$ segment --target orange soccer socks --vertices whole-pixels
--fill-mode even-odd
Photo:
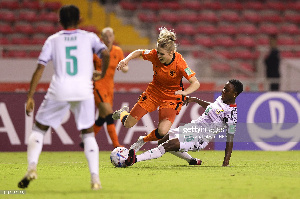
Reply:
[[[107,116],[106,115],[107,130],[111,139],[113,143],[114,148],[115,147],[117,147],[122,146],[119,143],[117,134],[115,128],[114,121],[112,117],[112,114],[111,114]]]
[[[158,132],[158,129],[153,130],[150,134],[149,134],[145,137],[143,138],[144,142],[152,141],[156,141],[161,139],[165,136],[161,136]]]

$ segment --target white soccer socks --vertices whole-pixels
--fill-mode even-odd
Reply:
[[[82,138],[84,145],[84,152],[87,159],[91,176],[94,174],[99,175],[99,148],[94,135],[94,132],[86,134],[82,134]]]
[[[159,145],[159,146],[153,149],[151,149],[141,154],[136,156],[137,160],[137,162],[153,159],[155,159],[161,157],[164,153],[165,155],[165,150],[163,146],[161,145]]]

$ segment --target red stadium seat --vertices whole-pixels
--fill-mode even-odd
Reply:
[[[286,9],[286,7],[284,3],[277,1],[279,2],[273,1],[275,2],[269,1],[266,2],[264,7],[267,9],[282,11]]]
[[[19,12],[18,22],[19,21],[23,21],[34,22],[38,20],[38,18],[36,12],[37,11],[31,11],[23,10]]]
[[[179,13],[178,17],[179,17],[181,22],[191,22],[189,23],[197,22],[198,20],[198,14],[194,12],[192,12],[188,11],[190,12],[185,12]]]
[[[0,33],[3,34],[10,34],[14,32],[14,30],[10,24],[0,24]]]
[[[166,11],[168,12],[164,12],[160,13],[159,18],[159,20],[164,22],[171,23],[177,23],[179,21],[179,17],[175,14],[177,13]]]
[[[260,10],[264,9],[264,6],[262,2],[258,1],[247,1],[243,3],[244,9]]]
[[[286,9],[291,10],[300,11],[300,2],[296,1],[289,1],[291,2],[287,2],[285,6],[286,6]]]
[[[40,54],[40,51],[29,51],[28,53],[28,57],[33,58],[38,58]]]
[[[29,24],[16,24],[14,28],[16,29],[14,30],[20,33],[27,34],[29,35],[35,32],[35,31],[31,24],[27,23]]]
[[[222,4],[220,2],[216,1],[207,1],[203,3],[204,10],[205,9],[212,10],[216,11],[214,10],[219,10],[223,9]]]
[[[134,2],[128,1],[121,1],[120,4],[121,8],[125,10],[131,11],[135,11],[137,8],[138,4]]]
[[[227,59],[232,59],[232,55],[230,51],[226,50],[216,50],[214,53],[217,55]]]
[[[214,38],[214,44],[215,46],[228,47],[232,47],[236,45],[234,41],[231,36],[218,36]]]
[[[187,35],[192,36],[196,34],[196,31],[194,25],[190,24],[179,24],[179,25],[175,27],[175,30],[177,34]]]
[[[26,8],[27,9],[39,11],[42,7],[42,3],[41,5],[39,1],[24,1],[22,5],[22,8]]]
[[[11,39],[11,43],[15,45],[27,45],[31,44],[31,40],[27,37],[15,37]]]
[[[193,45],[192,41],[190,39],[186,38],[178,38],[180,39],[176,39],[178,40],[178,44],[181,46],[189,46]]]
[[[223,63],[213,63],[211,66],[211,67],[214,71],[223,72],[229,72],[231,68],[229,64]]]
[[[215,26],[213,25],[209,25],[209,24],[207,25],[200,25],[195,29],[197,29],[197,33],[204,34],[209,34],[209,35],[217,33],[217,30]]]
[[[208,47],[210,48],[210,47],[214,46],[214,44],[212,40],[209,36],[196,36],[195,40],[194,38],[194,43],[197,45]]]
[[[280,51],[280,56],[284,58],[293,58],[297,56],[292,52],[290,51],[282,51],[281,53]]]
[[[285,18],[283,19],[287,22],[296,23],[300,23],[300,14],[296,13],[286,13],[283,18]]]
[[[300,33],[298,26],[294,24],[285,24],[280,27],[280,32],[289,34],[294,35],[296,35]]]
[[[236,28],[239,30],[239,33],[247,34],[248,35],[253,35],[258,33],[258,31],[255,25],[251,24],[245,24],[245,23],[240,25]]]
[[[48,37],[33,37],[31,40],[31,44],[36,45],[43,45],[45,42],[47,38]]]
[[[233,1],[234,2],[224,2],[223,6],[222,7],[223,9],[236,10],[238,11],[243,10],[243,5],[242,3]]]
[[[11,51],[7,51],[3,53],[3,57],[6,58],[26,58],[27,56],[27,52],[23,50],[16,50],[18,51],[13,50]]]
[[[16,19],[15,15],[13,11],[4,10],[0,10],[0,20],[6,22],[14,22]]]
[[[56,11],[60,9],[62,5],[60,2],[45,2],[44,4],[44,8],[47,9],[51,10],[52,11]]]
[[[179,2],[175,1],[168,1],[164,2],[160,2],[160,7],[161,5],[162,9],[166,9],[174,11],[182,9],[181,8],[181,6]]]
[[[248,36],[239,36],[238,38],[237,36],[236,43],[236,44],[244,47],[252,47],[256,46],[256,42],[255,41],[252,37]]]
[[[218,33],[228,34],[229,35],[233,35],[237,33],[239,31],[237,30],[235,25],[225,24],[221,24],[217,29]]]
[[[276,25],[272,24],[261,24],[259,30],[261,33],[270,34],[276,34],[278,33],[278,29]]]
[[[208,22],[215,23],[219,21],[219,20],[216,14],[214,13],[216,12],[208,11],[207,10],[202,12],[198,15],[198,21]]]
[[[10,42],[8,38],[4,37],[0,37],[0,45],[6,45],[10,44]]]
[[[278,45],[295,45],[296,43],[292,37],[285,37],[287,36],[283,37],[282,36],[278,38],[278,43],[277,41]]]
[[[155,13],[151,12],[142,12],[138,14],[138,19],[143,22],[148,23],[154,23],[158,21],[157,15]]]
[[[232,53],[232,57],[235,58],[245,60],[253,60],[256,56],[256,54],[251,52],[252,51],[246,50],[237,50]]]
[[[257,36],[256,41],[257,44],[260,45],[269,45],[269,38],[266,36],[261,37],[263,36]]]
[[[226,11],[222,11],[219,16],[219,19],[223,21],[233,22],[237,22],[240,21],[240,17],[237,12],[229,10],[224,10]]]
[[[43,33],[49,35],[54,33],[58,30],[57,29],[55,26],[48,24],[40,24],[36,26],[36,30],[38,30],[38,32]]]
[[[0,8],[8,9],[11,10],[15,10],[19,8],[19,3],[18,1],[2,0],[1,0],[0,4]]]
[[[161,9],[161,7],[159,3],[160,2],[154,1],[146,1],[141,3],[141,7],[142,9],[146,9],[154,11],[156,11],[160,9]]]
[[[182,4],[183,9],[190,10],[194,10],[198,11],[202,9],[203,9],[203,4],[202,4],[198,1],[184,1]]]
[[[278,23],[283,21],[281,20],[283,20],[281,16],[276,13],[272,13],[264,12],[263,11],[262,18],[265,22],[269,22]]]
[[[254,11],[245,11],[242,15],[242,19],[246,21],[246,22],[257,23],[261,22],[262,20],[261,16],[258,13]]]
[[[246,63],[240,63],[242,64],[238,65],[246,71],[250,72],[254,72],[255,71],[255,67],[251,64],[244,62]]]
[[[41,21],[46,21],[54,23],[57,23],[59,20],[58,14],[54,12],[48,12],[50,13],[46,12],[41,13],[38,17],[40,22]]]

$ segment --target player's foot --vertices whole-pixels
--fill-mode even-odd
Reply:
[[[82,142],[80,142],[79,145],[83,150],[84,148],[84,143]]]
[[[98,175],[96,174],[92,174],[91,183],[91,189],[93,190],[97,190],[102,189],[101,183]]]
[[[131,145],[130,149],[134,149],[135,152],[138,152],[146,142],[144,142],[143,138],[146,136],[140,136],[137,141],[136,143],[135,141],[135,143]]]
[[[201,160],[196,158],[192,158],[189,163],[189,165],[201,165],[202,163],[202,161]]]
[[[115,111],[112,116],[113,119],[116,120],[120,119],[120,114],[124,111],[129,112],[129,107],[125,105],[126,106],[124,106],[120,109]]]
[[[37,173],[35,169],[31,169],[33,170],[29,170],[23,178],[18,184],[19,189],[20,188],[24,188],[23,189],[27,188],[30,182],[31,181],[35,179],[37,179]]]
[[[130,148],[127,160],[125,162],[126,166],[132,166],[135,162],[136,164],[136,157],[135,152],[132,148],[131,150]]]

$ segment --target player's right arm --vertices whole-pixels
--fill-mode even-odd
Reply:
[[[120,61],[117,67],[117,69],[118,71],[127,66],[129,61],[132,59],[138,58],[138,57],[142,56],[142,52],[145,50],[138,49],[140,50],[136,50],[130,53],[127,57]]]
[[[193,102],[197,103],[205,109],[206,109],[209,104],[210,106],[210,102],[205,101],[200,99],[196,97],[194,97],[186,96],[186,99],[183,103],[183,105],[187,105],[191,102]]]
[[[105,76],[107,69],[109,65],[110,54],[108,50],[106,49],[101,51],[102,65],[102,71],[101,78],[103,78]]]
[[[35,103],[33,97],[34,94],[37,86],[42,76],[43,72],[45,68],[45,66],[41,64],[38,64],[36,69],[32,77],[30,84],[30,88],[27,96],[26,109],[26,114],[29,116],[32,111],[33,111]]]

